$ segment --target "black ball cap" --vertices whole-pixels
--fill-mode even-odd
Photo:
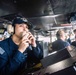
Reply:
[[[20,24],[24,23],[27,24],[29,29],[33,29],[31,28],[33,27],[31,23],[29,22],[28,21],[26,18],[22,17],[18,17],[14,18],[12,22],[12,26],[15,26],[15,24]]]

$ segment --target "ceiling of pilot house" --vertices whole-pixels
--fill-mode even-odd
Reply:
[[[66,14],[74,12],[76,12],[76,0],[0,0],[0,17],[4,19],[6,19],[10,21],[16,16],[19,14],[24,16],[28,18],[33,24],[34,25],[38,28],[42,28],[50,30],[49,29],[49,24],[50,26],[63,23],[67,23],[68,22],[68,18],[67,18]],[[52,16],[55,15],[55,17]]]
[[[0,0],[0,16],[9,15],[10,14],[21,13],[21,14],[26,16],[27,17],[31,17],[36,16],[43,15],[43,13],[44,7],[47,1],[48,0]]]
[[[27,17],[31,17],[44,15],[48,15],[48,11],[50,10],[51,7],[52,9],[55,15],[56,14],[63,14],[67,13],[74,12],[76,11],[76,0],[0,0],[0,16],[2,16],[16,13],[20,13],[26,16]],[[48,6],[52,6],[50,7]]]

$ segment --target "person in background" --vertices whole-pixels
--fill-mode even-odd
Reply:
[[[60,29],[61,30],[58,30],[56,34],[57,40],[52,43],[52,50],[56,51],[63,50],[64,48],[68,48],[66,49],[71,50],[70,43],[64,40],[66,39],[66,38],[64,30]]]
[[[76,47],[76,29],[73,30],[73,31],[75,35],[74,41],[72,41],[71,45],[75,47]]]
[[[0,28],[0,41],[4,40],[5,38],[4,37],[4,33],[6,29],[4,28]]]
[[[3,36],[4,36],[5,39],[10,37],[13,33],[13,29],[14,30],[11,24],[8,24],[7,27],[6,31],[5,31]]]
[[[73,39],[74,41],[74,38],[72,32],[69,32],[67,35],[66,41],[70,43],[71,45],[72,41]]]
[[[76,39],[76,29],[73,30],[73,31],[75,35],[75,41]]]
[[[43,51],[39,43],[36,42],[35,38],[31,32],[30,33],[30,28],[32,28],[32,26],[28,21],[26,18],[22,17],[16,17],[12,22],[12,27],[13,25],[14,29],[13,35],[6,39],[0,42],[0,75],[17,75],[17,74],[19,75],[18,71],[19,73],[22,69],[26,69],[39,60],[41,60],[43,57]],[[35,62],[33,61],[36,60]]]

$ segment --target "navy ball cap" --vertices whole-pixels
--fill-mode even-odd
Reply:
[[[29,22],[28,21],[26,18],[22,17],[18,17],[14,18],[12,22],[12,26],[15,26],[15,24],[20,24],[24,23],[28,25],[29,29],[32,28],[32,24]]]

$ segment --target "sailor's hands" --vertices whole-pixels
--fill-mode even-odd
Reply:
[[[20,43],[19,45],[19,49],[18,50],[23,53],[29,45],[28,41],[30,40],[26,39],[23,38]]]
[[[23,53],[29,45],[30,44],[34,47],[36,47],[35,37],[33,36],[31,32],[23,32],[21,36],[22,36],[22,38],[19,45],[19,49],[18,50]]]

